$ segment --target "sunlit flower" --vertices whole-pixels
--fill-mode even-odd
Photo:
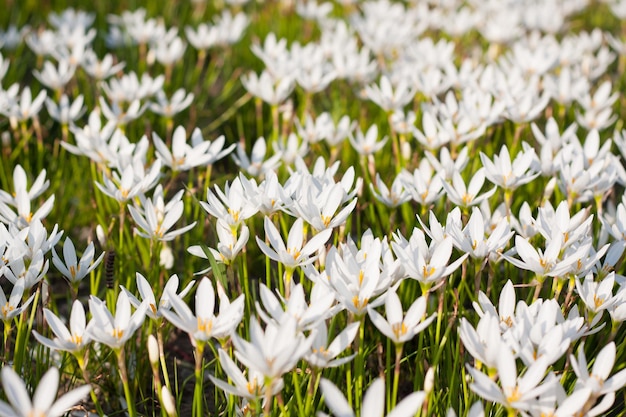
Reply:
[[[214,316],[215,294],[211,281],[205,277],[200,282],[196,290],[195,303],[196,315],[194,316],[190,309],[180,296],[174,293],[169,293],[169,301],[174,311],[163,308],[161,314],[174,325],[187,333],[194,344],[204,343],[212,338],[221,339],[226,339],[231,336],[243,317],[244,295],[242,294],[231,304],[222,307],[223,301],[220,297],[220,310],[218,315]]]
[[[97,267],[104,257],[104,253],[94,260],[95,251],[93,242],[90,242],[79,261],[77,258],[75,248],[70,238],[68,236],[65,240],[63,247],[63,254],[64,260],[61,259],[53,248],[52,250],[53,256],[53,263],[58,270],[67,278],[70,283],[78,283],[86,276]]]
[[[371,385],[366,392],[361,407],[361,417],[383,417],[385,408],[385,381],[381,378],[377,378]],[[335,416],[348,417],[354,417],[355,414],[340,390],[330,381],[323,378],[320,382],[320,386],[324,397],[325,403]],[[387,416],[400,417],[406,417],[413,416],[420,408],[426,397],[425,391],[418,391],[409,395],[399,402],[396,406]],[[317,417],[328,417],[326,413],[318,412]]]
[[[427,296],[421,296],[414,301],[404,317],[403,312],[402,305],[399,298],[394,289],[390,289],[385,296],[385,305],[386,319],[370,306],[368,306],[368,313],[371,320],[378,330],[391,340],[396,345],[402,344],[410,340],[427,327],[436,317],[436,313],[426,318]]]
[[[51,349],[76,353],[82,351],[91,341],[91,337],[90,333],[86,331],[86,319],[84,307],[79,300],[75,300],[72,306],[69,322],[70,325],[69,330],[66,326],[51,310],[44,308],[44,316],[53,333],[56,337],[53,340],[43,336],[34,330],[33,333],[38,342],[46,346]]]
[[[59,372],[57,368],[50,368],[41,378],[31,401],[30,396],[27,390],[26,384],[10,366],[6,365],[2,368],[1,375],[4,392],[10,404],[0,401],[0,415],[8,417],[30,417],[34,416],[57,417],[64,415],[67,410],[75,405],[87,396],[91,389],[90,385],[83,385],[68,392],[55,401],[56,396],[59,383]]]
[[[93,319],[89,322],[87,330],[93,340],[101,343],[115,350],[121,350],[127,341],[133,336],[135,332],[143,324],[148,306],[147,303],[142,303],[138,309],[131,315],[131,305],[127,294],[122,291],[118,296],[115,312],[115,318],[111,313],[103,301],[92,295],[89,300],[90,311]]]
[[[264,254],[274,260],[283,264],[287,268],[292,268],[314,262],[318,256],[310,256],[322,248],[332,233],[332,229],[326,229],[319,232],[304,244],[304,237],[303,232],[304,228],[303,221],[300,217],[295,221],[290,230],[286,246],[279,232],[269,218],[265,216],[264,225],[266,236],[270,243],[271,247],[256,236],[257,243]]]

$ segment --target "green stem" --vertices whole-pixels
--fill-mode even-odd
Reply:
[[[170,381],[169,376],[164,350],[163,328],[165,325],[165,321],[161,318],[157,326],[157,341],[159,349],[159,358],[165,384],[170,391],[170,393],[172,389],[170,385]]]
[[[361,405],[364,383],[364,348],[365,326],[364,327],[365,317],[363,314],[359,319],[360,320],[358,344],[358,351],[355,363],[355,375],[356,379],[355,388],[355,402],[354,407],[356,415],[360,415]]]
[[[394,372],[393,389],[391,401],[392,401],[392,408],[396,407],[397,399],[398,389],[400,373],[400,364],[402,356],[403,348],[403,344],[396,344],[396,354]]]
[[[195,366],[195,370],[194,374],[195,378],[195,382],[193,402],[193,417],[202,417],[203,415],[203,369],[203,355],[205,342],[201,341],[196,341],[197,346],[196,351]]]
[[[120,377],[122,381],[125,397],[127,405],[127,409],[129,417],[135,417],[137,414],[135,408],[135,404],[129,384],[127,370],[125,362],[125,351],[123,347],[114,351],[117,357]]]
[[[84,381],[91,386],[90,395],[99,416],[103,416],[104,412],[102,408],[95,392],[91,384],[89,375],[87,369],[86,362],[84,358],[88,351],[83,349],[79,352],[75,352],[73,353],[81,370]]]
[[[301,391],[300,393],[301,387],[300,380],[298,375],[298,371],[295,371],[291,374],[293,374],[293,379],[294,391],[298,408],[299,415],[302,416],[306,416],[305,408],[303,404],[302,396]]]

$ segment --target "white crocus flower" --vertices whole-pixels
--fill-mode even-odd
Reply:
[[[475,329],[467,320],[464,316],[460,319],[459,334],[464,347],[471,355],[475,361],[475,367],[479,370],[482,364],[487,367],[489,374],[495,374],[497,367],[497,359],[503,342],[498,318],[492,315],[485,315],[480,320]]]
[[[290,95],[293,90],[295,85],[294,78],[290,77],[276,78],[271,75],[267,70],[264,70],[259,77],[253,72],[247,75],[243,75],[241,78],[241,82],[248,92],[256,97],[273,106],[276,106],[280,104]]]
[[[400,345],[410,340],[427,327],[436,318],[436,313],[426,318],[427,296],[422,296],[416,299],[411,306],[403,318],[403,312],[402,305],[396,291],[392,288],[385,294],[385,305],[386,319],[370,306],[367,308],[369,316],[372,322],[378,329],[382,333],[391,340],[396,345]]]
[[[494,159],[492,162],[484,153],[480,152],[480,158],[485,169],[485,174],[488,180],[506,190],[512,190],[535,179],[541,172],[532,172],[532,167],[533,163],[537,158],[533,149],[529,148],[519,153],[513,161],[511,160],[507,146],[503,144],[499,155],[494,155]]]
[[[303,236],[304,224],[302,218],[298,218],[291,227],[287,240],[286,246],[278,230],[269,218],[265,216],[264,225],[265,233],[271,247],[256,236],[256,240],[259,247],[264,254],[273,260],[283,264],[288,269],[292,270],[297,267],[314,262],[317,258],[317,255],[310,256],[321,249],[332,234],[332,229],[328,228],[319,232],[303,245],[304,241],[304,234]]]
[[[212,248],[208,248],[215,260],[220,261],[229,266],[244,248],[249,240],[249,228],[242,222],[238,228],[233,228],[220,218],[216,223],[216,228],[218,239],[217,250]],[[209,259],[200,245],[195,245],[188,248],[188,252],[195,256],[199,257],[203,259]],[[206,274],[211,268],[195,273],[198,275]]]
[[[361,417],[383,417],[385,408],[385,384],[384,379],[378,377],[371,385],[366,392],[361,405]],[[354,417],[355,414],[342,393],[333,383],[324,378],[320,381],[320,385],[326,404],[333,414],[339,417]],[[415,415],[422,405],[426,397],[425,391],[419,391],[411,394],[406,397],[400,402],[396,406],[386,417],[409,417]],[[326,413],[318,412],[317,417],[328,417]]]
[[[338,212],[337,211],[344,202],[346,197],[346,192],[341,183],[335,183],[337,184],[325,186],[320,192],[314,191],[314,186],[306,187],[306,190],[298,200],[294,201],[294,209],[299,216],[312,226],[315,230],[320,231],[337,227],[343,224],[354,209],[357,202],[357,198],[355,198]]]
[[[515,239],[515,249],[521,259],[514,258],[506,254],[501,255],[507,260],[517,267],[525,270],[529,270],[535,272],[540,277],[546,276],[557,277],[563,276],[580,257],[576,256],[570,256],[564,259],[559,259],[560,253],[563,247],[563,235],[560,233],[556,233],[547,243],[545,251],[536,248],[526,239],[518,235]],[[581,249],[586,249],[583,245]]]
[[[395,86],[395,91],[388,77],[383,75],[380,80],[380,87],[375,84],[366,86],[364,91],[367,98],[368,98],[374,102],[386,112],[402,109],[406,105],[415,97],[415,88],[413,87],[403,79]]]
[[[452,222],[449,232],[455,246],[464,252],[469,254],[472,258],[483,259],[494,253],[504,248],[508,243],[514,232],[510,230],[510,226],[508,221],[505,217],[501,219],[493,230],[489,227],[485,227],[485,221],[482,213],[480,209],[473,207],[471,216],[465,228],[461,231],[456,223]],[[486,230],[492,231],[489,237],[485,238]]]
[[[379,140],[378,133],[378,127],[374,123],[367,131],[364,135],[360,128],[357,128],[355,137],[351,132],[348,136],[348,138],[353,147],[360,155],[365,156],[372,155],[382,149],[389,138],[386,136]]]
[[[70,352],[77,354],[83,350],[91,341],[91,337],[90,333],[86,331],[86,319],[84,307],[79,300],[75,300],[70,314],[70,325],[69,330],[66,326],[52,311],[44,308],[44,316],[53,333],[57,337],[50,339],[41,335],[34,330],[33,333],[38,342],[51,349]]]
[[[570,354],[570,362],[578,378],[577,382],[577,386],[589,388],[592,392],[591,397],[594,400],[603,395],[610,395],[623,388],[626,383],[626,370],[621,370],[609,378],[616,359],[616,347],[614,342],[610,342],[597,355],[590,373],[588,369],[587,361],[584,350],[584,343],[579,347],[578,358]]]
[[[337,299],[341,305],[357,317],[362,317],[367,311],[367,306],[371,304],[375,306],[382,304],[382,298],[373,300],[388,289],[391,283],[390,277],[386,277],[381,274],[380,265],[382,246],[380,238],[361,239],[361,250],[350,250],[350,245],[342,246],[341,254],[336,248],[332,247],[326,256],[326,273],[331,287],[334,291]]]
[[[201,130],[195,127],[191,135],[191,145],[187,144],[186,132],[183,126],[178,126],[174,131],[172,138],[172,151],[169,150],[164,142],[156,133],[153,133],[153,139],[158,158],[162,160],[164,165],[169,167],[174,171],[187,171],[196,167],[209,165],[229,154],[235,148],[234,144],[224,149],[225,138],[223,135],[219,137],[212,142],[203,140]]]
[[[171,118],[184,110],[191,105],[194,98],[194,93],[188,93],[182,88],[175,91],[171,98],[168,99],[163,91],[159,90],[156,95],[157,101],[149,103],[149,108],[152,112],[167,118]]]
[[[143,323],[148,305],[144,302],[131,316],[131,305],[128,296],[125,292],[120,292],[116,303],[115,318],[111,313],[103,301],[92,295],[89,300],[90,311],[93,317],[88,326],[88,330],[93,340],[108,346],[115,351],[120,351],[135,332]]]
[[[45,105],[50,116],[55,120],[65,126],[75,122],[79,118],[83,115],[86,109],[84,106],[84,100],[83,95],[78,95],[71,104],[66,94],[63,94],[58,104],[49,98],[46,98]]]
[[[600,282],[595,282],[594,279],[593,273],[587,274],[583,281],[576,279],[576,288],[578,293],[593,317],[595,315],[611,308],[620,301],[619,297],[613,295],[613,288],[615,280],[615,273],[611,272]]]
[[[443,182],[443,187],[445,190],[449,199],[455,204],[461,207],[467,207],[480,204],[482,201],[487,199],[495,193],[497,187],[494,186],[491,190],[479,195],[485,180],[485,168],[483,167],[478,170],[472,177],[467,187],[459,171],[453,173],[451,184],[447,182]]]
[[[268,322],[264,331],[257,319],[251,319],[249,328],[250,342],[245,340],[235,333],[232,336],[232,342],[235,349],[235,355],[243,365],[263,375],[267,384],[270,386],[265,389],[274,389],[274,384],[281,383],[282,375],[292,370],[303,356],[308,353],[313,342],[314,332],[306,338],[302,333],[297,331],[297,324],[295,319],[289,318],[278,324]]]
[[[75,248],[70,238],[66,237],[63,247],[63,260],[59,257],[54,248],[52,248],[52,259],[55,266],[70,282],[74,284],[79,282],[99,265],[104,256],[104,253],[94,260],[95,251],[93,242],[89,243],[80,260],[77,259]]]
[[[174,294],[182,298],[186,296],[194,285],[195,281],[189,282],[181,292],[177,294],[179,283],[179,277],[174,273],[168,280],[163,289],[159,302],[157,303],[155,299],[155,295],[152,287],[144,276],[137,272],[136,277],[137,288],[142,300],[141,301],[132,293],[122,286],[122,290],[127,294],[130,302],[135,308],[139,308],[143,302],[147,304],[146,315],[153,320],[158,320],[163,316],[162,311],[171,309],[170,294]]]
[[[27,185],[27,175],[25,170],[19,164],[14,168],[13,177],[14,194],[12,195],[4,191],[0,191],[0,220],[8,224],[12,223],[21,228],[27,227],[32,221],[44,219],[52,210],[55,198],[53,194],[33,213],[31,210],[31,202],[45,191],[49,186],[49,180],[46,179],[46,170],[42,170],[28,190]],[[17,212],[16,214],[9,206],[14,206]]]
[[[323,321],[333,315],[334,309],[332,307],[335,301],[334,293],[326,286],[322,284],[316,284],[311,291],[310,299],[310,303],[306,302],[304,291],[302,284],[292,285],[289,299],[287,301],[279,295],[280,300],[263,284],[260,285],[260,296],[263,309],[261,309],[261,304],[257,303],[257,311],[261,319],[266,323],[272,321],[279,324],[290,317],[296,318],[298,331],[310,330],[316,327],[318,323]],[[284,310],[281,304],[284,304]]]
[[[31,295],[21,306],[19,305],[22,300],[25,287],[25,281],[21,279],[14,283],[9,299],[7,300],[3,290],[0,287],[0,319],[5,322],[5,327],[8,323],[10,324],[11,320],[23,312],[30,304],[36,294]]]
[[[321,369],[340,366],[352,360],[357,354],[353,354],[339,358],[336,357],[348,348],[355,338],[359,327],[359,322],[354,322],[349,324],[334,338],[330,344],[328,342],[328,330],[325,322],[322,320],[317,323],[315,336],[311,347],[311,351],[305,356],[305,360],[311,365],[316,368]]]
[[[241,143],[237,143],[236,148],[236,155],[231,155],[234,161],[239,167],[250,175],[257,177],[262,175],[268,171],[274,170],[276,168],[280,165],[281,156],[280,154],[276,154],[266,159],[267,147],[266,141],[262,136],[255,141],[249,158],[245,152],[245,148]]]
[[[262,398],[266,395],[266,381],[264,375],[258,371],[251,369],[248,371],[247,376],[245,375],[223,349],[219,349],[219,363],[233,385],[209,375],[210,380],[219,388],[227,393],[251,400]],[[278,394],[283,388],[283,382],[282,380],[273,382],[271,396]]]
[[[424,232],[415,227],[411,237],[408,241],[399,234],[395,234],[392,244],[393,251],[401,262],[408,277],[419,281],[422,288],[426,289],[454,272],[469,255],[465,254],[458,259],[448,265],[453,249],[452,237],[446,237],[439,241],[432,239],[430,246],[426,243]]]
[[[10,404],[0,401],[0,415],[10,417],[30,417],[34,416],[57,417],[64,415],[67,410],[72,407],[86,397],[92,388],[88,385],[84,385],[74,389],[65,394],[55,401],[59,382],[59,372],[57,368],[50,368],[43,376],[40,381],[31,401],[28,391],[24,382],[10,366],[5,365],[1,372],[2,384],[4,388],[4,392]]]
[[[207,202],[201,201],[200,204],[205,211],[229,225],[231,230],[236,228],[247,219],[251,217],[258,212],[257,204],[248,200],[242,184],[240,178],[236,177],[231,184],[226,183],[224,187],[224,192],[215,185],[215,194],[209,189],[207,189]]]
[[[192,313],[190,309],[180,296],[170,292],[169,297],[173,310],[163,309],[161,314],[175,326],[189,334],[190,339],[195,346],[202,345],[212,338],[223,340],[231,336],[242,319],[244,310],[244,295],[242,294],[233,302],[225,306],[222,297],[220,297],[220,310],[218,316],[214,316],[215,294],[211,281],[205,277],[200,282],[196,290],[195,301],[196,316]]]
[[[45,86],[53,90],[61,91],[74,75],[76,68],[76,66],[70,64],[68,60],[62,60],[58,61],[58,68],[50,61],[46,61],[43,63],[43,67],[42,71],[34,70],[33,75]]]
[[[405,184],[406,184],[405,175],[399,175],[394,179],[390,188],[387,187],[380,177],[379,173],[376,174],[376,187],[370,182],[370,189],[374,197],[375,198],[390,208],[394,208],[406,202],[411,200],[412,196]]]
[[[162,186],[159,184],[155,190],[152,199],[145,198],[144,196],[140,196],[141,207],[137,206],[129,206],[128,208],[133,219],[142,230],[135,228],[135,232],[140,236],[148,239],[152,239],[160,241],[169,241],[186,232],[194,227],[196,222],[175,230],[169,231],[180,218],[183,214],[184,208],[182,197],[184,190],[179,191],[174,197],[165,204]]]
[[[131,163],[113,171],[111,178],[105,175],[103,179],[104,185],[95,181],[95,185],[105,194],[121,203],[125,203],[150,189],[155,186],[160,174],[160,170],[162,165],[161,160],[156,159],[146,172],[144,167],[142,161],[137,159]]]
[[[497,360],[498,378],[500,382],[500,386],[487,376],[475,368],[467,367],[474,380],[470,387],[474,392],[484,399],[501,404],[509,410],[516,410],[527,411],[535,404],[537,396],[551,389],[553,384],[558,383],[556,379],[548,379],[542,384],[548,365],[546,358],[540,358],[531,365],[522,376],[518,376],[516,361],[511,349],[506,344],[502,344]]]

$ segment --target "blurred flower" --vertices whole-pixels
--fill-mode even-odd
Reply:
[[[383,417],[385,408],[385,381],[381,378],[377,378],[371,385],[366,392],[361,405],[361,417]],[[355,415],[347,401],[339,389],[333,383],[322,377],[320,384],[325,403],[334,415],[344,417],[354,417]],[[387,415],[390,417],[406,417],[413,416],[421,407],[426,397],[425,392],[420,391],[410,394],[397,404],[395,408]],[[317,417],[328,417],[326,413],[318,412]]]
[[[377,329],[393,342],[396,346],[402,344],[410,340],[427,327],[436,317],[436,312],[426,319],[427,296],[421,296],[414,301],[404,317],[401,302],[395,290],[392,288],[386,292],[385,299],[385,305],[386,319],[370,306],[367,308],[370,319]]]
[[[87,329],[93,340],[101,343],[117,351],[121,350],[125,344],[142,324],[145,318],[146,312],[148,307],[147,303],[142,303],[138,309],[131,315],[131,305],[127,294],[123,291],[118,294],[114,318],[104,302],[92,295],[89,300],[90,311],[92,315],[92,319],[89,323]]]
[[[133,219],[142,230],[135,228],[136,233],[140,236],[148,239],[152,239],[160,241],[169,241],[190,230],[195,226],[196,222],[175,230],[169,231],[182,216],[184,208],[182,197],[184,190],[180,190],[174,197],[165,204],[162,186],[159,184],[154,191],[152,199],[148,199],[143,195],[139,195],[140,205],[129,206],[129,211]]]
[[[51,368],[43,375],[33,396],[32,402],[25,383],[9,365],[5,365],[2,369],[1,374],[4,392],[10,404],[0,401],[0,415],[10,417],[30,417],[34,416],[57,417],[64,415],[67,410],[75,405],[88,395],[91,389],[90,385],[84,385],[74,389],[60,397],[56,402],[54,400],[56,396],[59,383],[59,372],[57,368]]]
[[[58,270],[67,278],[70,283],[78,283],[88,274],[97,267],[104,257],[104,252],[94,261],[95,250],[93,242],[89,243],[79,262],[76,253],[75,248],[70,238],[66,237],[63,247],[64,262],[57,254],[53,247],[52,249],[53,257],[53,263]]]
[[[51,349],[70,352],[78,355],[91,341],[91,337],[90,333],[86,331],[86,319],[84,307],[79,300],[75,300],[72,306],[69,320],[70,324],[69,330],[63,322],[50,310],[44,307],[44,316],[53,333],[56,337],[52,339],[45,337],[33,330],[33,333],[38,342],[46,346]]]
[[[226,299],[229,305],[225,305],[223,300],[220,296],[220,308],[218,316],[214,316],[215,298],[215,293],[210,280],[205,277],[200,282],[196,290],[195,303],[196,315],[194,316],[190,309],[180,296],[173,293],[169,293],[169,301],[174,311],[163,309],[161,314],[175,326],[189,334],[190,339],[194,345],[203,344],[212,338],[220,340],[228,339],[233,333],[243,317],[244,299],[244,293],[231,303]]]

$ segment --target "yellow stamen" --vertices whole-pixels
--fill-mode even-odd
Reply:
[[[15,307],[7,302],[1,309],[3,317],[7,317],[9,313],[10,313],[15,310]]]
[[[400,323],[396,323],[391,326],[393,332],[397,339],[401,336],[406,334],[408,329],[407,328],[404,322]]]
[[[212,324],[212,319],[207,319],[199,317],[197,319],[197,331],[205,333],[210,333],[212,330],[213,322]]]
[[[122,329],[116,328],[112,330],[112,334],[114,338],[118,339],[118,340],[122,338],[124,334],[124,330]]]
[[[516,385],[513,389],[509,388],[505,388],[505,392],[509,392],[511,393],[506,396],[507,403],[511,404],[512,403],[519,401],[522,395],[521,394],[517,386]]]

